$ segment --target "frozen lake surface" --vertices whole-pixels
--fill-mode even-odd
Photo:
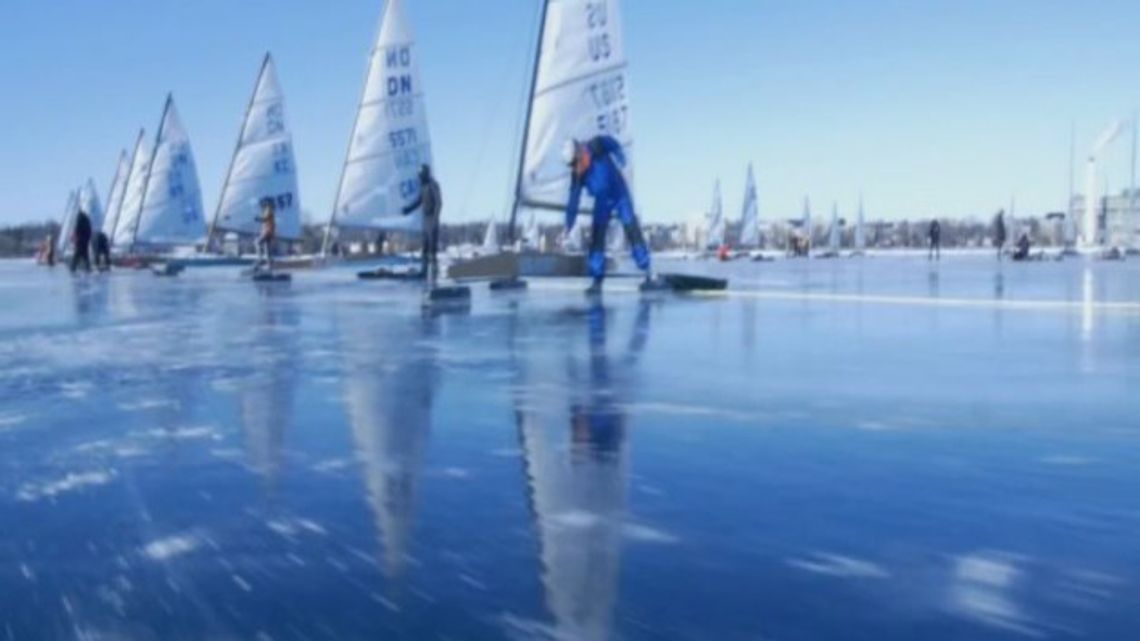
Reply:
[[[947,258],[934,268],[918,258],[672,265],[681,270],[731,274],[734,289],[724,296],[646,301],[619,279],[600,306],[585,301],[578,281],[535,281],[525,295],[497,297],[477,286],[470,312],[424,316],[413,284],[356,282],[347,269],[298,274],[292,284],[259,287],[220,267],[159,280],[144,272],[75,278],[22,263],[0,262],[0,640],[56,639],[163,640],[547,639],[552,641],[653,640],[1135,639],[1140,616],[1140,262],[1003,264],[984,258]]]

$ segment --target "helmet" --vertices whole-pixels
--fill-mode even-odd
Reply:
[[[564,164],[569,165],[573,164],[577,154],[577,141],[570,139],[565,142],[561,152],[561,158]]]

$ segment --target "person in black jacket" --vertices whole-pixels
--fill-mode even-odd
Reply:
[[[928,233],[929,245],[929,249],[928,260],[940,259],[940,247],[941,227],[938,219],[933,219],[930,224]]]
[[[91,219],[81,208],[76,215],[75,227],[72,235],[73,253],[70,265],[70,271],[75,273],[81,260],[87,273],[91,271],[91,263],[89,253],[92,231]]]
[[[100,230],[95,233],[93,241],[93,245],[94,261],[96,269],[103,271],[107,271],[111,269],[110,242],[106,234]]]
[[[993,243],[997,250],[997,257],[1000,262],[1003,251],[1007,238],[1007,233],[1004,218],[1004,210],[999,210],[994,219]]]
[[[409,215],[417,209],[422,209],[422,223],[423,245],[421,257],[421,273],[429,282],[434,283],[438,275],[438,263],[437,259],[439,243],[440,223],[440,216],[442,208],[442,199],[440,186],[432,174],[430,166],[425,164],[421,168],[419,175],[420,183],[420,193],[417,199],[403,208],[403,215]]]

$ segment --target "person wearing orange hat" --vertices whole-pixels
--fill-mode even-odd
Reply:
[[[621,170],[626,165],[626,158],[620,143],[611,136],[601,135],[584,142],[569,140],[563,150],[563,159],[571,168],[571,182],[565,221],[567,233],[572,228],[578,213],[582,189],[585,188],[594,199],[590,245],[587,258],[588,271],[593,281],[587,291],[588,295],[600,295],[605,274],[606,260],[605,254],[606,236],[610,219],[615,213],[624,228],[632,256],[637,265],[646,275],[646,283],[652,282],[650,253],[634,210],[632,196]]]

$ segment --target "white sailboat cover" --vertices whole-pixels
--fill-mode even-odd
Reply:
[[[865,217],[862,197],[860,197],[856,226],[854,234],[854,245],[856,250],[864,250],[866,246],[865,231]]]
[[[116,222],[111,236],[112,246],[116,248],[129,248],[133,241],[135,230],[138,224],[150,164],[151,150],[146,140],[145,130],[140,130],[132,156],[131,165],[125,185],[121,204],[118,209]]]
[[[100,228],[109,239],[113,237],[114,230],[120,210],[130,169],[130,158],[125,149],[120,152],[115,171],[108,194],[108,199],[103,222]]]
[[[298,182],[292,137],[286,121],[284,98],[271,55],[266,54],[243,122],[239,139],[215,214],[214,229],[252,235],[260,232],[261,200],[270,198],[275,204],[276,233],[279,238],[298,240],[301,236],[301,221]]]
[[[627,160],[624,171],[627,181],[632,184],[632,137],[630,125],[628,74],[623,42],[620,0],[548,0],[538,56],[517,196],[520,206],[563,209],[566,205],[570,184],[570,170],[562,158],[562,149],[570,139],[585,141],[602,134],[613,136],[623,147]],[[581,206],[588,208],[593,206],[585,193]]]
[[[147,179],[134,242],[158,245],[177,245],[193,243],[204,238],[206,231],[199,180],[189,138],[180,120],[172,97],[168,96],[155,144]]]
[[[423,90],[420,80],[414,36],[404,12],[402,0],[389,0],[376,43],[371,54],[364,91],[354,127],[333,213],[333,224],[339,227],[379,229],[401,231],[419,231],[422,225],[419,211],[405,216],[401,210],[418,198],[420,189],[418,175],[421,166],[433,164]]]
[[[725,242],[725,222],[722,203],[720,183],[718,179],[715,184],[712,204],[708,217],[709,222],[708,227],[707,248],[714,249],[721,247]]]
[[[61,255],[65,255],[71,246],[71,235],[74,229],[75,219],[75,215],[78,207],[79,197],[77,189],[70,191],[61,222],[59,235],[56,241],[57,254]]]
[[[104,219],[104,211],[98,195],[96,186],[93,179],[89,178],[80,191],[80,207],[86,213],[89,218],[93,236],[96,231],[101,229]]]
[[[752,165],[749,163],[746,181],[742,213],[742,226],[740,236],[740,246],[745,247],[758,247],[760,243],[760,230],[757,192]]]
[[[840,221],[837,204],[833,203],[831,223],[829,228],[828,247],[829,251],[839,251],[841,244],[841,236]]]

